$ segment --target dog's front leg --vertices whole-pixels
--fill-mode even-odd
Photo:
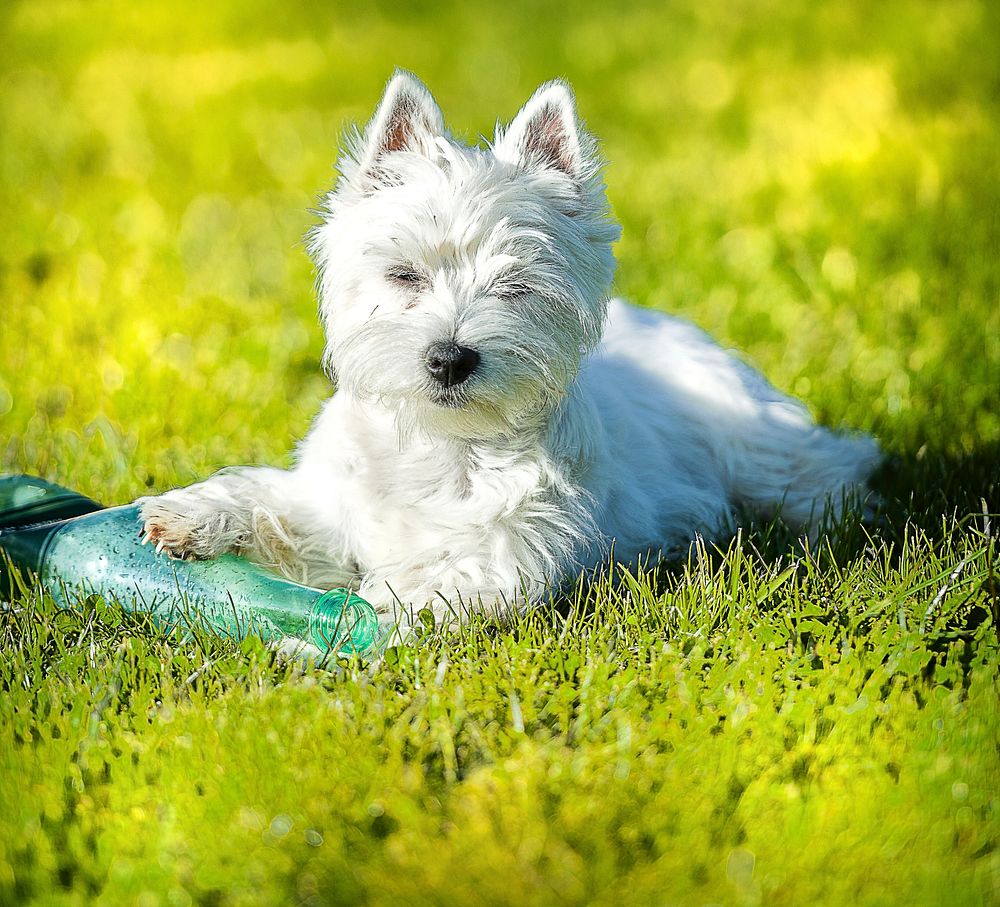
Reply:
[[[143,531],[150,541],[173,556],[209,559],[227,552],[238,553],[300,582],[326,586],[345,585],[356,578],[348,557],[338,550],[335,533],[315,517],[300,477],[296,472],[262,467],[225,469],[206,481],[139,500]]]
[[[549,581],[541,569],[527,558],[522,562],[515,558],[491,557],[481,550],[471,554],[408,563],[382,564],[366,574],[360,588],[360,594],[375,605],[382,622],[394,622],[403,628],[421,623],[420,612],[426,610],[433,614],[435,627],[450,629],[465,621],[472,612],[481,612],[494,617],[510,613],[527,603],[543,599],[549,587]]]

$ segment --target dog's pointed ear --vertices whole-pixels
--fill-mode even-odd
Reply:
[[[560,80],[553,80],[540,86],[517,115],[506,130],[498,128],[493,150],[497,158],[527,169],[554,168],[580,182],[588,176],[593,164],[593,141],[580,124],[573,92],[568,84]]]
[[[431,153],[435,140],[446,133],[442,112],[428,89],[416,76],[405,70],[397,69],[389,81],[377,109],[362,134],[356,156],[360,175],[369,179],[377,175],[379,163],[385,155],[399,151],[411,151],[426,155]]]

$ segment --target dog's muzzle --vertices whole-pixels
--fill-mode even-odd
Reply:
[[[425,353],[425,363],[427,370],[433,379],[444,387],[449,388],[463,383],[473,373],[480,361],[480,355],[476,350],[461,346],[452,341],[444,341],[431,344]]]

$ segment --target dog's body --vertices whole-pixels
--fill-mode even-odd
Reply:
[[[470,607],[500,608],[539,597],[560,580],[601,562],[613,542],[616,559],[628,562],[649,552],[682,549],[695,538],[732,530],[737,509],[780,515],[795,528],[810,531],[826,513],[837,517],[846,498],[860,494],[879,454],[870,438],[838,436],[814,424],[805,410],[690,324],[606,298],[615,266],[610,247],[618,232],[610,220],[593,142],[578,123],[571,93],[561,82],[543,86],[489,150],[467,148],[448,137],[436,103],[414,76],[396,74],[365,133],[341,161],[342,176],[311,243],[321,274],[321,309],[328,336],[327,360],[340,384],[307,437],[292,471],[258,468],[226,470],[205,482],[142,502],[148,536],[174,554],[208,557],[236,549],[315,586],[353,585],[384,614],[429,606],[442,618]]]

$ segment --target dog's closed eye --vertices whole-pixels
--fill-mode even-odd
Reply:
[[[392,283],[402,288],[417,290],[422,289],[429,285],[430,281],[428,276],[420,271],[415,266],[404,264],[391,267],[386,273],[387,279]]]

